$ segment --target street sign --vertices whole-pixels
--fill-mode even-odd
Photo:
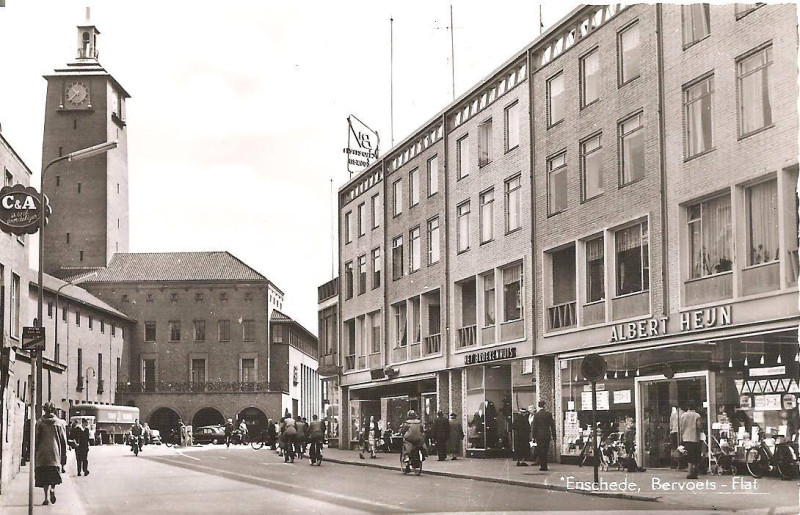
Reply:
[[[593,382],[601,379],[605,376],[607,369],[607,364],[605,359],[598,354],[592,354],[585,355],[580,367],[582,375],[588,380]]]
[[[39,218],[43,210],[40,205],[40,196],[38,191],[33,188],[18,184],[11,186],[6,186],[0,189],[0,229],[4,232],[19,235],[37,233],[39,225]],[[48,199],[45,195],[44,204],[45,222],[51,211]]]
[[[45,350],[45,327],[23,327],[22,344],[22,350]]]

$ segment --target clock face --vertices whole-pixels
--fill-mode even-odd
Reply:
[[[88,101],[89,95],[89,91],[87,85],[81,82],[74,82],[69,85],[66,91],[66,99],[71,105],[78,106]]]

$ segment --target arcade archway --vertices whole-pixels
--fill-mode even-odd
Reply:
[[[169,408],[164,407],[158,409],[151,414],[148,423],[151,429],[159,430],[162,438],[170,434],[171,429],[177,429],[180,418],[179,414],[175,411]]]
[[[237,420],[241,421],[243,418],[246,423],[248,430],[251,434],[258,434],[264,431],[266,431],[268,423],[268,419],[265,413],[261,409],[254,407],[250,407],[241,411],[237,416]]]
[[[205,426],[216,425],[224,425],[225,421],[224,417],[221,412],[214,408],[206,407],[197,412],[192,419],[192,428],[194,429]]]

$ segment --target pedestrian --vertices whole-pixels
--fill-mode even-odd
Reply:
[[[180,442],[180,446],[184,447],[188,445],[188,433],[187,428],[180,418],[178,422]]]
[[[307,441],[308,433],[307,434],[308,425],[304,418],[299,417],[296,421],[297,436],[296,441],[296,453],[300,459],[303,459],[305,456]]]
[[[82,472],[87,476],[89,475],[88,466],[88,455],[90,447],[90,430],[88,425],[88,421],[85,417],[82,421],[82,426],[76,429],[73,437],[76,442],[76,447],[75,451],[77,464],[77,475],[81,476]]]
[[[528,413],[525,408],[521,408],[518,413],[514,415],[514,419],[512,424],[513,436],[513,450],[516,461],[516,466],[528,466],[526,461],[530,456],[530,452],[529,437],[531,429],[528,420]]]
[[[379,439],[380,441],[381,431],[378,422],[375,421],[374,416],[370,416],[370,419],[368,424],[367,433],[366,437],[369,451],[372,459],[376,458],[376,452]]]
[[[359,455],[359,459],[365,459],[364,454],[366,447],[366,436],[367,430],[366,426],[360,426],[358,429],[358,434],[357,443]]]
[[[66,435],[63,426],[58,422],[59,418],[55,414],[56,408],[50,401],[43,405],[44,415],[36,422],[35,429],[35,486],[43,488],[45,498],[42,504],[46,505],[56,502],[55,486],[62,483],[60,468],[66,463]]]
[[[687,411],[680,416],[680,422],[682,444],[686,450],[686,458],[688,462],[688,472],[687,479],[698,479],[698,467],[701,455],[701,444],[702,420],[700,416],[697,412],[697,402],[690,399]]]
[[[680,419],[684,412],[680,407],[673,406],[671,411],[670,420],[670,437],[671,453],[670,468],[677,468],[683,471],[686,467],[684,458],[678,450],[678,448],[681,444],[680,437]]]
[[[275,424],[273,420],[269,418],[267,428],[267,436],[268,444],[272,450],[275,450],[276,448],[277,433],[275,428]]]
[[[539,407],[534,416],[530,434],[532,440],[536,445],[536,454],[539,459],[540,471],[548,471],[548,458],[550,443],[555,437],[555,423],[552,414],[545,408],[546,404],[545,401],[539,401],[538,405]]]
[[[152,432],[147,422],[146,422],[142,424],[144,440],[143,441],[143,446],[145,445],[149,445],[151,442],[152,436]]]
[[[224,428],[225,440],[226,448],[229,448],[231,442],[232,436],[234,429],[234,425],[232,419],[228,418]]]
[[[322,442],[324,441],[325,429],[325,423],[319,420],[316,414],[312,416],[312,421],[309,425],[308,430],[308,437],[310,442],[309,459],[311,465],[315,465],[319,459],[321,459],[320,451],[322,447]]]
[[[295,418],[294,420],[289,412],[283,422],[282,433],[285,441],[284,448],[284,459],[286,463],[294,462],[295,455],[297,431]]]
[[[443,411],[438,411],[436,418],[433,423],[432,432],[438,458],[438,461],[445,461],[447,458],[447,442],[450,436],[450,425],[448,420],[445,416]]]
[[[63,419],[57,416],[57,422],[61,427],[66,439],[69,434],[69,429],[66,421]],[[61,473],[66,473],[65,467],[67,460],[67,453],[68,447],[65,447],[64,453],[62,457],[61,464]]]
[[[450,433],[447,442],[448,453],[451,454],[451,460],[456,460],[458,455],[462,452],[461,448],[464,437],[465,436],[463,431],[462,424],[455,413],[450,413],[449,427]]]

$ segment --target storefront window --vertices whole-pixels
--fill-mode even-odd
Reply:
[[[796,330],[763,335],[669,346],[660,346],[649,349],[604,354],[608,367],[608,376],[597,383],[597,417],[602,443],[618,438],[626,450],[633,453],[640,466],[659,468],[677,467],[679,463],[679,415],[695,402],[703,424],[704,458],[723,449],[734,456],[734,461],[743,461],[747,448],[763,440],[770,444],[785,438],[797,440],[800,435],[800,416],[798,408],[800,366]],[[580,373],[581,357],[560,361],[561,378],[562,430],[561,453],[565,461],[578,461],[585,455],[584,446],[589,440],[591,421],[591,389]]]
[[[492,451],[500,454],[511,450],[511,420],[512,408],[511,385],[511,365],[491,365],[489,366],[474,366],[467,369],[467,429],[468,450]]]
[[[381,402],[378,400],[350,400],[350,421],[351,427],[350,438],[352,442],[358,441],[359,433],[365,430],[367,426],[371,416],[374,416],[376,421],[380,419],[381,415]]]

